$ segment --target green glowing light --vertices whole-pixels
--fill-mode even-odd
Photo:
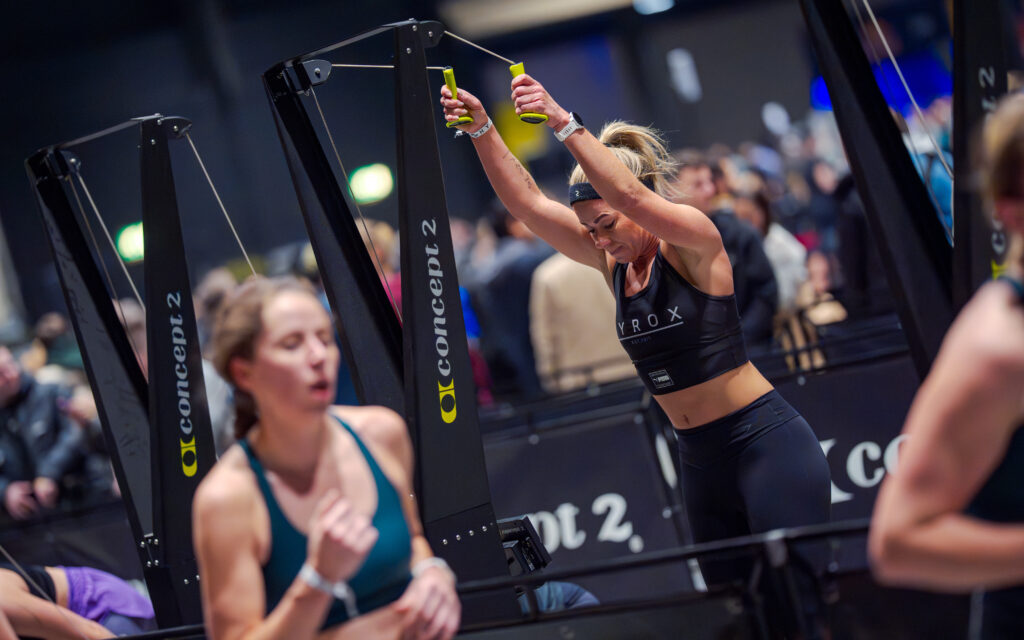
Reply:
[[[351,193],[356,202],[360,204],[371,204],[385,199],[393,190],[394,182],[391,170],[386,164],[376,163],[355,169],[350,176],[350,183]]]
[[[142,260],[144,255],[144,241],[142,221],[128,225],[118,231],[116,241],[116,245],[119,256],[126,262],[130,263]]]

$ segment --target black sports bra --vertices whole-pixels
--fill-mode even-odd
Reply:
[[[659,249],[653,261],[647,287],[632,296],[625,295],[625,274],[627,265],[617,263],[612,271],[617,306],[616,317],[617,332],[620,342],[631,358],[642,381],[652,394],[660,395],[699,384],[748,362],[735,296],[712,296],[697,289],[678,273],[664,257]]]

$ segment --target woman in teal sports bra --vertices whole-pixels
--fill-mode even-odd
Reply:
[[[207,636],[214,639],[319,638],[448,639],[458,630],[460,611],[454,577],[442,560],[434,557],[423,535],[411,489],[412,450],[403,419],[386,407],[332,407],[339,356],[330,319],[308,285],[292,278],[255,278],[241,285],[224,304],[213,332],[214,364],[235,389],[237,447],[230,448],[201,483],[194,498],[193,517],[194,542],[202,578],[201,587]]]

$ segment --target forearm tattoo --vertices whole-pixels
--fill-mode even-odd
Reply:
[[[530,173],[529,173],[518,159],[507,148],[503,159],[511,158],[511,161],[519,173],[525,184],[528,189],[533,192],[540,192]]]

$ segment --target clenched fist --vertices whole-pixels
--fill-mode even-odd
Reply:
[[[346,581],[356,574],[378,538],[378,531],[372,526],[370,518],[355,511],[349,501],[339,496],[338,492],[332,489],[326,492],[317,505],[309,532],[307,554],[308,562],[321,576],[333,582]]]

